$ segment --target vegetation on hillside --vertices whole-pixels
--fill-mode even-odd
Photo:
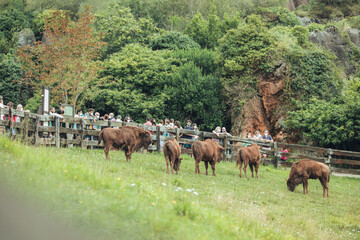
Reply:
[[[182,122],[189,118],[198,123],[202,130],[212,130],[215,126],[224,125],[229,129],[236,124],[235,120],[248,100],[259,95],[259,81],[281,76],[285,86],[278,97],[282,103],[272,112],[281,113],[284,120],[291,116],[284,130],[296,137],[292,140],[337,148],[354,149],[359,138],[352,132],[359,128],[358,116],[341,112],[336,121],[315,125],[324,127],[327,131],[336,132],[348,126],[348,137],[340,137],[336,134],[330,134],[323,140],[314,129],[313,120],[305,115],[317,111],[314,106],[321,103],[328,105],[324,109],[347,109],[351,112],[358,112],[358,97],[347,99],[344,93],[351,91],[356,95],[350,82],[359,80],[360,50],[349,38],[348,32],[350,28],[360,28],[358,1],[330,0],[314,0],[296,9],[295,13],[285,8],[287,0],[254,0],[238,1],[226,0],[200,1],[186,0],[177,1],[163,0],[136,1],[130,0],[111,0],[99,1],[89,0],[73,1],[15,0],[0,2],[0,65],[4,67],[0,73],[0,95],[4,96],[6,102],[11,101],[25,105],[27,109],[35,110],[40,100],[40,85],[52,86],[52,105],[57,106],[61,103],[71,103],[83,109],[94,107],[102,114],[112,112],[123,116],[129,115],[137,121],[143,121],[147,115],[157,118],[176,118]],[[335,27],[351,50],[344,54],[343,62],[336,58],[335,54],[319,45],[308,42],[308,35],[315,30],[322,31],[330,26]],[[304,28],[296,15],[319,18],[323,24],[313,23]],[[32,46],[20,47],[18,39],[25,38],[48,41],[46,45],[39,42]],[[278,119],[266,119],[273,124],[268,126],[274,135],[276,130],[275,124]],[[48,50],[58,43],[62,43],[57,54]],[[64,34],[48,40],[57,31]],[[84,14],[93,21],[83,22]],[[58,27],[59,20],[68,22]],[[91,12],[87,11],[87,5],[92,5]]]

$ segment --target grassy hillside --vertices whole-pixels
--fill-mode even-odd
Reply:
[[[303,195],[301,186],[292,193],[286,189],[285,179],[288,175],[289,169],[276,170],[271,166],[267,167],[261,166],[258,180],[250,178],[240,179],[234,163],[222,162],[217,165],[217,177],[205,176],[203,164],[200,176],[194,174],[194,160],[185,156],[178,175],[166,175],[166,166],[163,156],[158,154],[134,154],[132,162],[127,163],[122,152],[110,152],[111,161],[106,161],[102,150],[64,149],[28,147],[0,138],[0,177],[15,193],[20,194],[43,207],[52,216],[60,219],[68,226],[81,229],[88,232],[94,231],[97,239],[360,239],[360,179],[330,177],[330,199],[322,199],[322,187],[318,181],[309,181],[309,196]]]

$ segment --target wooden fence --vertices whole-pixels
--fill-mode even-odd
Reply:
[[[219,143],[227,150],[224,153],[224,160],[231,161],[235,161],[237,150],[246,144],[256,143],[262,147],[260,151],[268,156],[262,159],[264,164],[274,164],[275,167],[282,166],[289,166],[298,159],[311,159],[328,164],[334,172],[339,172],[356,174],[360,174],[360,152],[355,152],[293,144],[275,142],[271,143],[249,139],[243,139],[238,137],[223,135],[218,136],[212,132],[196,131],[184,129],[167,129],[166,127],[154,126],[147,126],[142,124],[110,121],[99,121],[95,122],[91,120],[80,118],[65,117],[61,119],[47,115],[39,115],[27,112],[4,109],[0,109],[0,115],[10,116],[10,120],[14,115],[19,117],[20,122],[14,122],[7,120],[0,120],[0,129],[14,139],[20,140],[27,144],[52,146],[59,147],[72,147],[76,146],[86,148],[102,147],[102,144],[98,146],[98,135],[101,128],[108,127],[120,127],[126,125],[141,127],[152,132],[153,145],[149,146],[149,150],[160,152],[162,147],[162,143],[174,136],[178,140],[180,144],[191,144],[196,141],[203,140],[208,138],[219,139]],[[182,148],[182,153],[188,154],[192,154],[191,149]],[[192,139],[182,138],[182,135],[189,135],[194,136]],[[283,146],[287,149],[289,153],[280,153]],[[280,156],[287,157],[288,161],[280,161]]]

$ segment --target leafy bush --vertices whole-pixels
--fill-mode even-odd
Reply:
[[[200,48],[200,45],[194,41],[194,40],[189,37],[178,32],[166,32],[166,33],[157,37],[152,40],[151,40],[149,45],[153,50],[168,49],[174,50],[177,49],[198,48]]]
[[[203,75],[216,74],[219,68],[217,63],[216,62],[216,52],[206,49],[187,49],[183,50],[177,50],[170,53],[170,54],[173,58],[177,59],[182,63],[193,62],[196,66],[197,67],[201,69]]]
[[[297,25],[301,25],[301,23],[297,16],[288,9],[287,8],[279,7],[273,7],[271,8],[259,8],[255,13],[262,16],[262,20],[265,22],[268,27],[272,27],[276,25],[286,26],[290,26],[292,27]]]
[[[305,100],[312,96],[317,96],[323,99],[330,99],[338,94],[337,81],[334,71],[335,67],[331,57],[326,53],[316,49],[306,50],[298,48],[290,51],[286,57],[291,67],[291,90],[294,97],[303,100]]]
[[[224,121],[223,113],[224,107],[221,97],[221,86],[220,79],[211,75],[204,76],[199,68],[197,68],[194,63],[190,62],[183,65],[177,72],[173,74],[166,90],[169,97],[166,102],[166,115],[186,122],[186,119],[191,119],[192,121],[197,123],[202,130],[209,130],[213,129],[217,126],[221,126]]]

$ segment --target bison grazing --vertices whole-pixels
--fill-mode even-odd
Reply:
[[[206,175],[208,175],[208,163],[210,163],[213,171],[213,176],[216,176],[215,171],[215,166],[216,162],[220,162],[222,159],[222,153],[224,150],[224,148],[214,141],[210,139],[205,139],[207,140],[194,142],[192,146],[193,156],[194,154],[196,168],[195,169],[195,173],[200,174],[199,165],[200,161],[204,161],[206,171]]]
[[[99,133],[99,137],[98,144],[100,144],[103,139],[104,145],[104,151],[107,159],[109,160],[109,151],[112,146],[117,149],[121,149],[125,152],[126,160],[130,161],[132,153],[139,149],[143,147],[143,148],[147,149],[152,142],[150,134],[145,130],[141,128],[137,127],[127,126],[123,126],[118,129],[110,128],[105,128]]]
[[[253,171],[253,167],[255,167],[256,177],[257,179],[258,177],[258,170],[260,163],[261,157],[259,149],[259,147],[257,144],[253,143],[252,145],[240,148],[237,152],[236,164],[236,168],[239,164],[241,166],[239,167],[240,173],[240,179],[242,176],[241,171],[242,165],[244,162],[244,167],[243,169],[246,177],[246,173],[247,165],[249,165],[252,173],[252,177],[254,177]]]
[[[175,169],[176,173],[178,173],[182,158],[180,158],[181,150],[179,145],[175,138],[171,140],[167,141],[164,144],[163,148],[164,156],[166,160],[167,168],[167,173],[169,173],[169,161],[170,163],[171,170],[173,175]]]
[[[292,165],[288,180],[287,181],[287,186],[290,191],[294,191],[297,185],[303,183],[303,188],[304,194],[308,194],[308,179],[319,179],[322,185],[323,189],[323,197],[325,197],[325,188],[327,191],[327,197],[329,197],[329,188],[328,184],[330,179],[330,168],[326,164],[318,162],[311,160],[300,160]]]

